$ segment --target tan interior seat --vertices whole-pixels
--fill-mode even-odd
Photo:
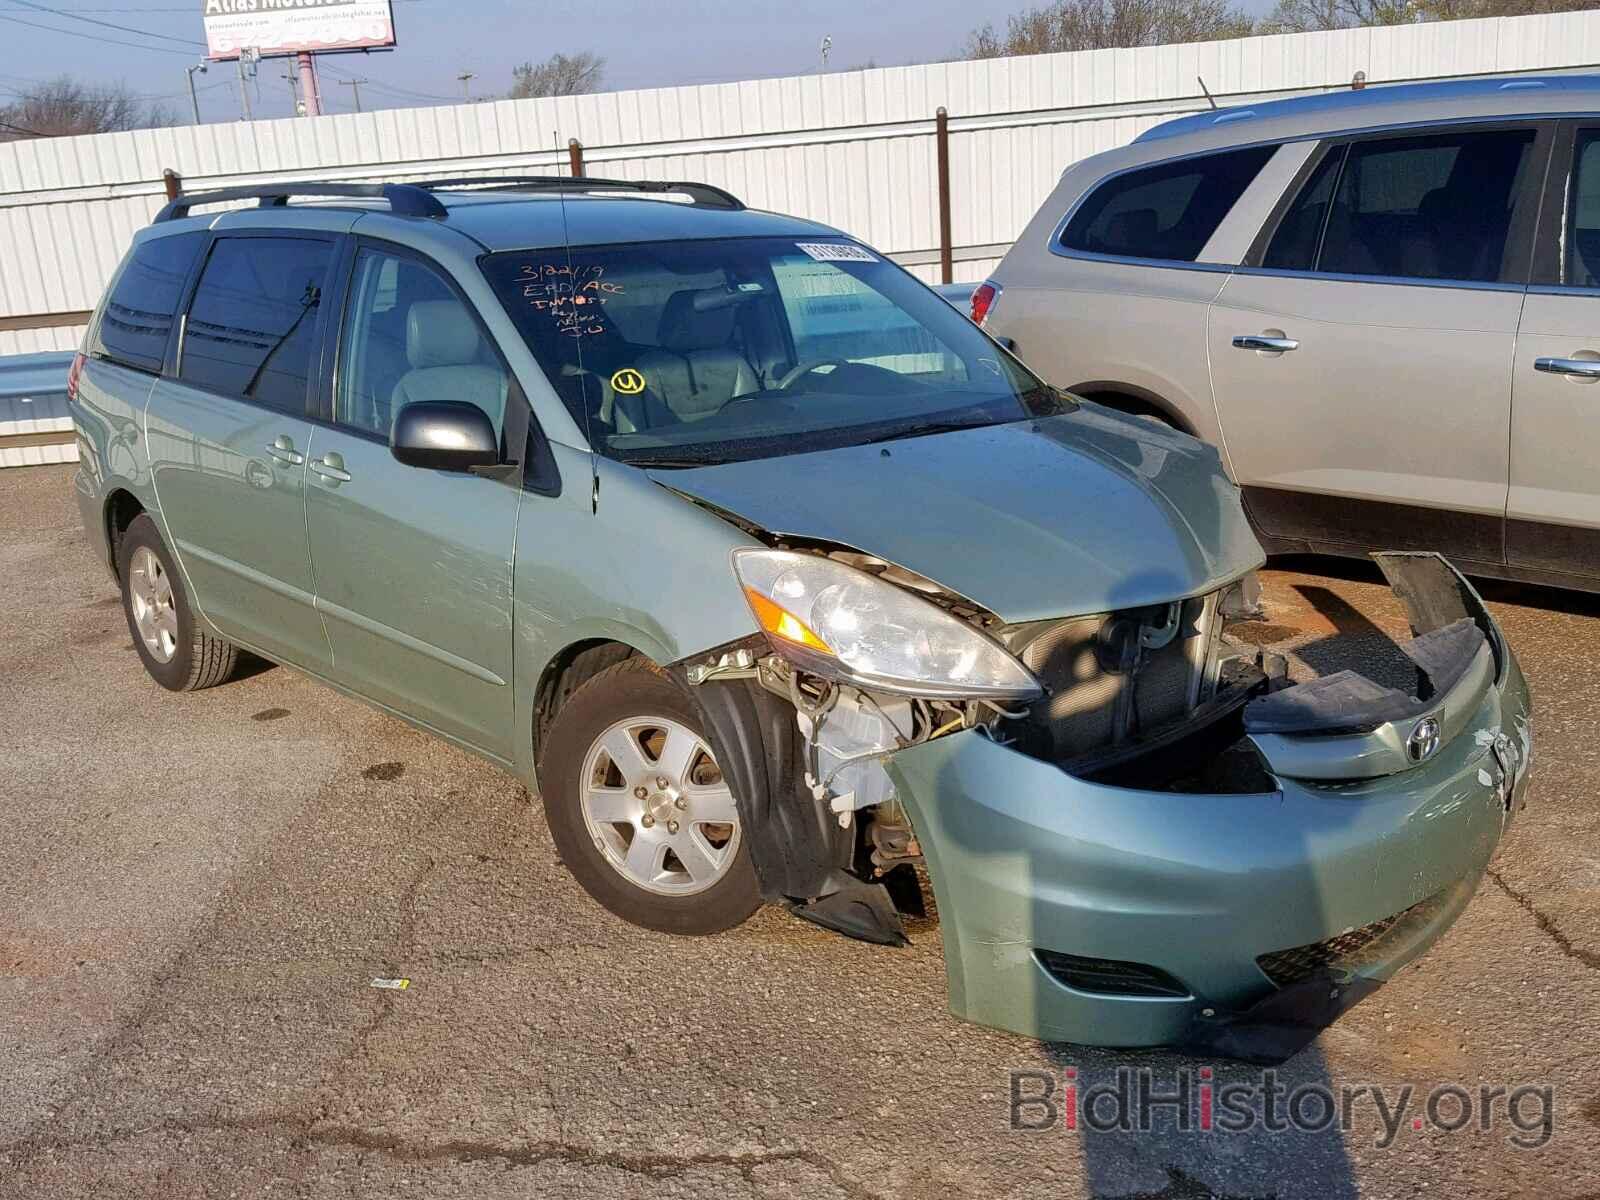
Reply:
[[[733,303],[704,308],[704,291],[688,289],[671,294],[664,306],[658,327],[658,349],[641,355],[634,365],[644,374],[649,387],[678,421],[695,421],[714,414],[733,398],[757,390],[760,378],[742,353],[732,343],[739,310]]]
[[[412,303],[406,321],[406,355],[411,368],[393,388],[390,415],[391,421],[407,403],[453,401],[472,403],[484,411],[499,430],[503,425],[508,381],[502,368],[484,362],[481,338],[475,321],[461,303],[453,299]]]

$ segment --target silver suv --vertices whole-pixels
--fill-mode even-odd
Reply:
[[[1124,410],[1160,418],[1219,446],[1267,550],[1359,554],[1375,546],[1439,549],[1471,573],[1600,590],[1600,484],[1591,453],[1600,430],[1600,260],[1600,78],[1572,76],[1397,86],[1206,112],[1153,127],[1130,145],[1073,165],[973,303],[975,317],[1054,384]]]

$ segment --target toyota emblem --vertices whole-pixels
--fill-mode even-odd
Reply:
[[[1420,763],[1432,757],[1441,745],[1441,731],[1438,719],[1434,717],[1426,717],[1415,726],[1408,739],[1406,748],[1408,756],[1413,763]]]

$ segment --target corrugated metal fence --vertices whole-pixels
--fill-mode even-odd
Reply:
[[[163,169],[176,170],[191,191],[271,178],[402,179],[444,174],[566,171],[569,139],[581,141],[588,174],[705,180],[729,188],[751,204],[822,220],[861,236],[931,280],[936,276],[940,245],[934,134],[936,109],[949,110],[954,277],[980,279],[1015,237],[1067,164],[1125,142],[1157,121],[1205,107],[1197,76],[1224,105],[1347,86],[1358,70],[1372,83],[1585,67],[1600,63],[1600,11],[1251,38],[1230,41],[941,64],[686,87],[13,142],[0,145],[0,355],[70,349],[134,230],[148,221],[163,201]]]

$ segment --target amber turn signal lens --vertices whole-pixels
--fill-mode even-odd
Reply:
[[[799,619],[764,595],[748,587],[744,589],[748,601],[762,628],[767,633],[816,651],[830,655],[834,653],[829,646]]]

